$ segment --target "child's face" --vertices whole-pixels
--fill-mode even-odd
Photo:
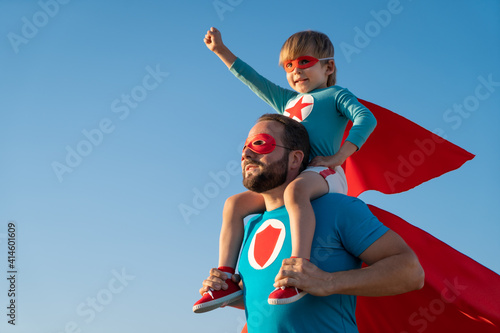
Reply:
[[[327,84],[328,76],[333,73],[333,60],[329,60],[327,64],[322,64],[320,60],[312,66],[307,68],[300,68],[296,67],[290,72],[287,71],[287,80],[292,89],[300,93],[307,93],[316,89],[326,88]],[[299,60],[299,65],[304,64],[309,61],[305,59]],[[305,54],[304,56],[314,57],[309,54]]]

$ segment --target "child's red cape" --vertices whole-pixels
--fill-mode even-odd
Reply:
[[[358,297],[356,316],[360,333],[405,333],[422,332],[431,333],[454,332],[500,332],[500,276],[422,230],[411,225],[397,216],[373,206],[369,206],[372,212],[382,222],[401,236],[418,256],[426,275],[424,289],[396,296],[376,297]],[[467,161],[475,156],[403,117],[372,103],[360,100],[377,117],[377,126],[363,147],[346,161],[344,167],[349,188],[348,195],[357,196],[366,190],[374,190],[387,194],[400,193],[462,166]],[[350,129],[348,125],[344,139]]]
[[[474,155],[401,116],[377,105],[366,101],[360,100],[374,115],[377,120],[377,126],[361,149],[348,158],[343,166],[345,171],[348,184],[348,195],[357,196],[361,193],[368,190],[375,190],[386,194],[401,193],[431,179],[458,168],[467,161],[472,159]],[[349,123],[344,139],[353,123]]]

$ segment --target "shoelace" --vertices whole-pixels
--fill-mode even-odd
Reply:
[[[203,294],[207,294],[207,293],[213,298],[211,299],[215,299],[215,297],[214,297],[212,292],[215,291],[211,288],[208,288],[210,289]]]

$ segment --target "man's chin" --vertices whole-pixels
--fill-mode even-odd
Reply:
[[[250,169],[244,172],[244,179],[245,179],[257,176],[258,172],[258,170],[256,169]]]
[[[243,175],[243,185],[249,190],[258,193],[262,193],[272,189],[281,185],[286,181],[287,177],[288,161],[286,154],[282,159],[262,168],[245,168]]]
[[[243,183],[244,187],[251,191],[259,193],[262,193],[259,191],[259,185],[258,187],[259,182],[257,181],[256,180],[257,176],[255,175],[250,175],[248,174],[244,176]]]
[[[281,185],[286,181],[286,177],[272,178],[271,179],[259,174],[253,176],[245,177],[243,181],[243,185],[249,190],[253,192],[259,193],[263,193],[275,188]]]

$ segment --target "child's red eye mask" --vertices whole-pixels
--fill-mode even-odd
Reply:
[[[333,57],[317,59],[317,58],[310,56],[302,56],[295,59],[284,62],[284,67],[285,71],[289,73],[291,72],[296,68],[303,69],[311,67],[315,65],[318,61],[322,60],[326,60],[333,59]]]

